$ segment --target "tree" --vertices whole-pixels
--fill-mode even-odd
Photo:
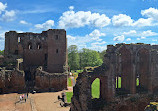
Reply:
[[[100,57],[99,53],[97,51],[83,48],[80,52],[79,56],[80,54],[80,67],[84,68],[82,67],[93,66],[91,67],[96,66],[100,66],[103,62],[101,58]]]
[[[4,55],[4,50],[0,50],[0,55]]]
[[[78,49],[76,45],[71,45],[70,47],[69,45],[68,52],[68,63],[70,67],[71,70],[75,70],[79,69],[79,58]]]
[[[104,55],[106,54],[106,50],[103,50],[100,54],[101,59],[104,60]]]

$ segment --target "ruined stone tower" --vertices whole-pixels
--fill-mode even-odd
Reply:
[[[23,33],[18,33],[14,31],[10,31],[5,33],[5,44],[4,61],[2,66],[9,70],[19,70],[24,71],[25,86],[31,86],[38,89],[42,89],[44,86],[46,90],[47,89],[53,88],[55,90],[59,90],[63,88],[67,88],[67,44],[66,31],[63,29],[49,29],[48,31],[44,31],[41,33],[33,33],[29,32]],[[64,84],[61,88],[60,85],[60,84]],[[57,82],[55,83],[51,83],[55,81]],[[59,84],[58,88],[57,84]],[[44,79],[45,77],[45,80],[41,80]]]

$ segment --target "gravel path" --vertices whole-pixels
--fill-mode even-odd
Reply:
[[[29,94],[29,98],[27,99],[26,104],[24,100],[20,102],[19,103],[19,98],[20,94],[15,93],[9,94],[0,95],[0,111],[69,111],[70,107],[62,107],[61,108],[60,103],[57,98],[58,95],[61,95],[61,92],[52,92],[48,93],[43,93]]]

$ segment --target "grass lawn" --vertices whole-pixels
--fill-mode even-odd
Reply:
[[[91,86],[92,90],[91,88],[92,94],[92,98],[99,98],[100,96],[100,81],[97,77],[93,82]],[[71,102],[71,98],[73,94],[73,92],[66,92],[67,100],[69,102]],[[121,88],[121,77],[119,77],[119,83],[118,87]],[[139,80],[137,77],[136,85],[138,86],[139,84]],[[116,85],[117,87],[117,83],[116,81]]]
[[[96,78],[93,82],[91,86],[92,96],[92,98],[99,98],[100,96],[100,79]]]
[[[73,92],[66,92],[66,96],[68,104],[69,103],[71,103],[71,97],[73,96]]]
[[[72,86],[71,79],[72,78],[68,78],[68,86],[71,87]]]

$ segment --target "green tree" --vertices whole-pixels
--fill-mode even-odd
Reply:
[[[91,67],[96,66],[100,66],[103,62],[101,58],[100,57],[99,53],[97,51],[83,48],[80,52],[79,56],[80,54],[80,66],[81,68],[89,66],[93,66]]]
[[[71,45],[70,47],[69,45],[68,52],[68,63],[70,67],[71,70],[75,70],[79,69],[79,58],[78,49],[76,45]]]
[[[4,50],[0,50],[0,55],[4,55]]]
[[[106,50],[103,50],[100,54],[101,59],[104,60],[104,55],[106,54]]]

